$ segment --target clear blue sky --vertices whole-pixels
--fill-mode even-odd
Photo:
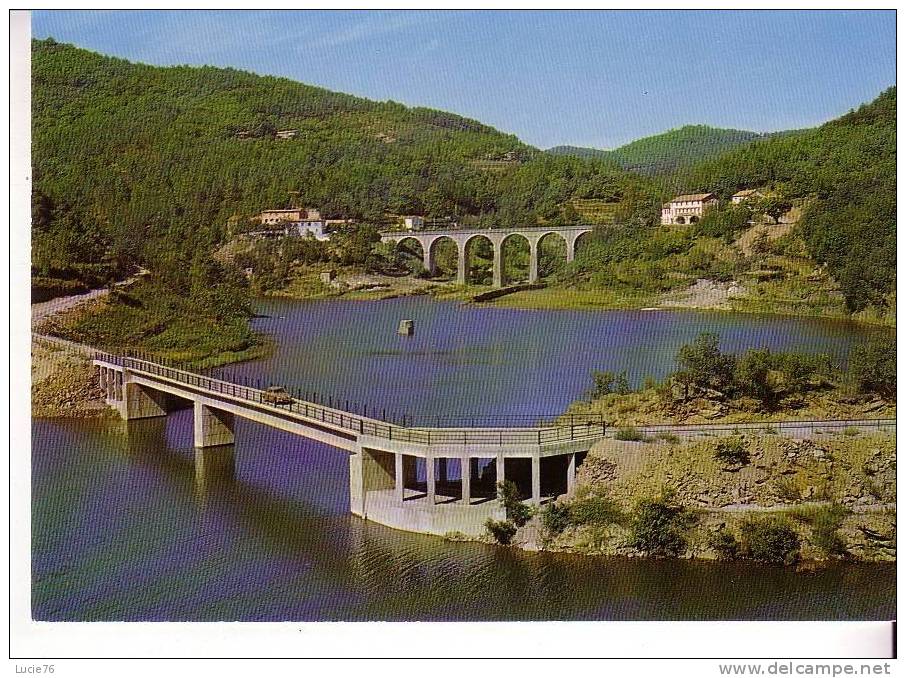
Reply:
[[[33,16],[33,34],[133,60],[156,64],[211,64],[282,76],[374,99],[428,106],[472,117],[540,147],[569,144],[607,148],[685,124],[697,123],[762,131],[814,126],[867,101],[895,82],[895,11],[586,11],[580,12],[422,11],[186,11],[36,11]]]

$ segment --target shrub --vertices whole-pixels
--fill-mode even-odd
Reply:
[[[522,502],[517,485],[513,481],[505,480],[502,482],[498,483],[497,490],[498,498],[505,508],[507,520],[512,521],[518,528],[523,525],[532,517],[532,508]]]
[[[810,525],[812,533],[812,543],[828,555],[835,556],[843,555],[846,550],[846,545],[839,532],[845,518],[850,513],[848,509],[838,504],[810,508],[800,508],[790,511],[790,515],[794,518]]]
[[[676,556],[686,548],[686,539],[684,533],[689,521],[689,517],[682,506],[676,505],[668,498],[641,501],[634,510],[631,526],[631,542],[633,547],[647,554],[655,556]]]
[[[741,527],[742,554],[746,558],[760,562],[775,564],[791,564],[797,559],[800,546],[800,540],[794,529],[784,519],[774,516],[762,518],[752,518],[745,521]]]
[[[746,441],[740,437],[729,437],[721,440],[717,443],[714,454],[716,460],[722,463],[733,465],[745,465],[749,463],[750,459]]]
[[[569,519],[571,523],[578,525],[592,524],[596,525],[621,524],[626,518],[616,503],[611,498],[594,495],[572,502],[569,508]]]
[[[592,374],[594,384],[589,394],[589,399],[594,399],[603,397],[612,393],[613,389],[614,381],[616,377],[615,373],[608,371],[600,371],[594,370]]]
[[[615,440],[643,442],[647,440],[645,437],[636,427],[622,427],[615,433]]]
[[[896,344],[895,339],[876,339],[865,344],[859,345],[854,349],[850,358],[850,372],[860,392],[867,393],[874,393],[884,396],[891,397],[896,394]]]
[[[774,488],[777,495],[781,500],[794,502],[801,500],[801,492],[795,480],[786,476],[783,476],[774,483]]]
[[[569,525],[571,516],[569,507],[565,505],[551,502],[541,511],[541,521],[543,526],[547,533],[553,535],[560,534]]]
[[[513,537],[516,533],[517,529],[515,525],[509,521],[496,521],[490,518],[485,523],[485,527],[489,534],[499,543],[503,545],[509,545]]]
[[[851,437],[857,437],[860,433],[860,428],[853,426],[848,426],[843,429],[842,433],[846,436]]]
[[[622,395],[626,395],[632,392],[632,390],[629,384],[626,373],[625,371],[618,374],[614,382],[614,389],[617,394]]]
[[[668,431],[657,433],[656,437],[670,444],[677,444],[680,442],[680,438],[675,434]]]
[[[733,374],[736,360],[734,355],[724,355],[720,350],[718,336],[711,333],[701,333],[692,343],[682,346],[677,355],[677,364],[680,371],[688,375],[693,384],[707,388],[713,388],[723,391],[733,384]]]
[[[648,390],[658,388],[659,382],[652,376],[649,375],[644,377],[642,384],[642,390]]]
[[[595,370],[592,374],[594,385],[589,394],[590,399],[600,398],[613,393],[621,395],[626,395],[632,392],[627,376],[626,372],[616,373],[609,371],[599,371]]]
[[[735,536],[729,531],[722,527],[720,530],[712,534],[709,541],[710,546],[716,551],[719,560],[733,560],[737,558],[739,554],[739,543]]]

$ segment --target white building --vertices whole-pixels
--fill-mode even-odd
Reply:
[[[326,222],[319,219],[317,220],[303,220],[287,223],[287,235],[296,235],[304,237],[311,236],[320,241],[326,241],[330,239],[329,235],[326,231]]]
[[[731,200],[733,205],[738,205],[745,202],[758,200],[763,197],[762,192],[757,189],[746,189],[738,192],[732,196]]]
[[[705,193],[701,194],[692,194],[676,196],[669,202],[662,206],[661,225],[680,225],[697,223],[708,209],[717,205],[717,197],[712,193]]]
[[[308,220],[321,220],[319,210],[311,208],[293,208],[289,209],[279,209],[263,210],[257,219],[264,225],[277,225],[289,222],[294,222]]]
[[[421,216],[413,215],[411,216],[405,216],[402,218],[405,229],[410,231],[415,230],[424,230],[424,218]]]

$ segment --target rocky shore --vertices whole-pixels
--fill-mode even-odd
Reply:
[[[31,392],[33,417],[41,418],[50,417],[67,417],[90,418],[114,416],[114,411],[106,404],[95,373],[88,358],[68,349],[56,347],[33,341],[32,348],[32,385]]]
[[[792,440],[773,435],[735,436],[734,449],[745,451],[742,458],[730,463],[717,452],[727,439],[705,439],[684,442],[665,440],[642,442],[606,440],[595,446],[579,469],[575,494],[557,498],[554,509],[544,508],[518,529],[510,544],[525,549],[633,557],[651,555],[638,547],[638,517],[640,502],[659,497],[676,512],[676,533],[682,544],[673,555],[680,558],[729,559],[745,557],[745,535],[759,525],[795,533],[795,548],[790,546],[787,561],[805,568],[829,560],[892,561],[896,559],[896,441],[892,435],[850,433],[814,440]]]

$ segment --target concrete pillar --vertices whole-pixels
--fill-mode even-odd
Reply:
[[[363,518],[367,518],[365,499],[366,495],[364,484],[365,478],[363,459],[364,457],[364,450],[359,446],[349,457],[350,501],[350,512],[353,514]]]
[[[124,376],[123,372],[119,371],[115,371],[114,374],[115,399],[118,401],[122,401],[124,398],[123,380]]]
[[[567,480],[567,495],[571,497],[574,493],[576,477],[576,453],[568,454]]]
[[[457,242],[458,251],[457,264],[457,283],[461,285],[467,284],[469,277],[469,261],[466,244]]]
[[[404,455],[400,453],[395,453],[395,487],[396,497],[399,503],[402,504],[405,497],[404,464]]]
[[[503,286],[503,265],[502,261],[503,253],[503,242],[492,242],[493,254],[493,287],[499,288]]]
[[[529,240],[530,252],[529,279],[529,283],[533,283],[537,282],[539,275],[539,267],[538,254],[539,242],[535,239]]]
[[[531,459],[532,481],[532,494],[531,503],[538,507],[541,503],[541,485],[540,462],[540,456],[535,455]]]
[[[101,391],[106,395],[106,369],[102,366],[98,366],[98,386]]]
[[[166,394],[156,390],[136,383],[132,383],[127,380],[122,389],[123,397],[120,409],[123,420],[131,420],[165,416],[167,412],[166,405]]]
[[[496,483],[499,484],[505,480],[505,464],[504,457],[502,453],[498,453],[496,460]]]
[[[105,367],[105,391],[107,402],[115,401],[116,397],[114,381],[114,375],[115,371]]]
[[[434,275],[436,270],[436,263],[435,265],[433,250],[430,241],[427,245],[422,241],[423,255],[423,266],[430,275]]]
[[[435,465],[434,457],[430,456],[426,458],[427,498],[428,504],[432,506],[435,504],[436,494]]]
[[[235,447],[230,445],[216,447],[196,448],[194,457],[196,482],[203,487],[214,481],[221,480],[232,480],[235,476]]]
[[[462,503],[467,506],[470,504],[471,496],[471,459],[468,455],[464,455],[461,459],[461,485]]]
[[[227,412],[206,406],[196,400],[194,404],[194,446],[198,448],[226,445],[234,444],[233,424],[234,417],[232,413]]]
[[[573,261],[575,257],[575,251],[576,243],[578,238],[574,237],[572,238],[565,238],[566,242],[566,262],[569,263]]]

